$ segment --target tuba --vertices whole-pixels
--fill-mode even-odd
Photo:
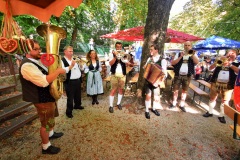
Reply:
[[[63,66],[61,64],[61,57],[59,54],[59,48],[61,39],[67,38],[66,37],[66,31],[59,27],[53,25],[47,24],[43,24],[37,27],[37,33],[45,39],[46,43],[46,52],[54,57],[54,63],[48,67],[48,72],[49,74],[55,72],[56,69]],[[59,75],[50,85],[50,92],[53,97],[57,100],[62,96],[63,92],[63,83],[64,79],[63,75]]]

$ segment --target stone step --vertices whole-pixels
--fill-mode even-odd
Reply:
[[[6,121],[1,124],[0,125],[0,139],[1,139],[7,135],[13,132],[22,127],[26,124],[32,121],[38,117],[36,109],[33,107],[32,107],[27,111],[23,112],[18,116],[13,118]]]
[[[0,106],[1,104],[2,103],[8,101],[10,101],[14,99],[19,98],[22,96],[22,92],[16,91],[18,92],[13,92],[9,94],[6,94],[2,96],[0,96]],[[2,107],[1,105],[0,107]]]
[[[12,85],[0,86],[0,91],[8,90],[9,89],[13,88],[15,92],[15,89],[16,85],[14,84]]]
[[[21,101],[20,103],[15,104],[5,107],[4,108],[0,110],[0,121],[3,119],[18,113],[22,110],[30,106],[31,105],[33,104],[30,102]]]

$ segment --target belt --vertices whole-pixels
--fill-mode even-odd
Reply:
[[[76,81],[81,79],[79,78],[77,79],[70,79],[70,81]]]

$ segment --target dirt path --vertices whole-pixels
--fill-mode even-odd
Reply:
[[[171,110],[168,109],[169,92],[165,92],[168,93],[162,99],[163,109],[160,110],[161,116],[157,117],[152,112],[150,120],[144,118],[144,109],[138,114],[132,114],[131,109],[136,104],[134,98],[125,96],[123,104],[124,107],[122,111],[118,110],[115,106],[113,115],[108,112],[108,93],[99,97],[100,104],[92,106],[89,97],[83,97],[84,110],[74,110],[73,115],[73,119],[68,119],[65,115],[66,97],[60,98],[59,105],[60,115],[56,120],[56,126],[55,131],[60,131],[64,132],[64,136],[59,139],[50,141],[53,145],[61,147],[61,152],[56,155],[41,155],[41,146],[38,128],[40,125],[37,119],[30,124],[25,126],[2,140],[0,146],[0,159],[6,160],[25,159],[37,160],[42,159],[49,159],[53,160],[57,159],[102,160],[114,160],[118,159],[135,160],[167,160],[165,159],[174,160],[222,160],[232,160],[238,153],[240,142],[232,138],[232,132],[228,126],[233,121],[226,117],[227,124],[218,123],[217,114],[210,118],[206,118],[202,117],[204,107],[196,107],[196,105],[191,103],[191,91],[187,103],[187,113],[180,112],[178,108]],[[204,102],[200,105],[206,105]]]

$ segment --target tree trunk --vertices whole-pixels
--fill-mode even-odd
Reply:
[[[163,53],[164,49],[165,37],[169,19],[170,11],[173,4],[175,0],[148,0],[148,11],[145,28],[143,49],[141,59],[140,73],[138,81],[138,89],[142,90],[142,95],[145,95],[143,88],[144,87],[145,79],[143,78],[143,74],[144,72],[143,67],[145,64],[149,56],[149,48],[151,44],[158,44],[160,48],[160,53]]]
[[[72,36],[70,43],[71,46],[75,47],[74,44],[77,38],[78,29],[77,25],[78,25],[77,19],[75,16],[73,29],[72,35],[71,38]],[[72,11],[74,15],[76,15],[75,9],[72,10]]]

